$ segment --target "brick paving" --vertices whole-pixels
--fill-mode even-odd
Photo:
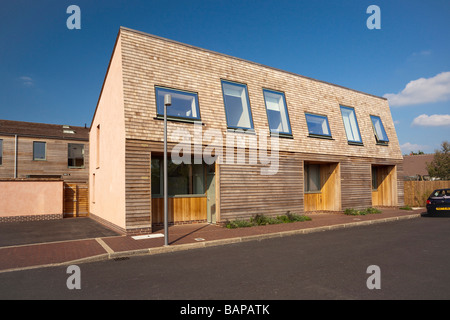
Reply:
[[[339,213],[324,213],[310,214],[311,221],[261,226],[233,229],[229,229],[215,225],[204,224],[178,225],[169,227],[169,247],[164,247],[164,237],[138,240],[134,240],[131,236],[111,235],[105,236],[103,232],[98,237],[80,240],[71,240],[69,233],[66,241],[51,242],[0,247],[0,272],[35,267],[71,263],[79,263],[96,259],[105,259],[136,254],[160,253],[212,245],[223,244],[275,236],[281,236],[287,234],[311,232],[341,227],[346,227],[376,222],[382,222],[409,218],[420,217],[424,210],[407,211],[395,209],[383,209],[382,214],[373,214],[362,216],[350,216]],[[163,230],[158,230],[153,233],[163,233]]]

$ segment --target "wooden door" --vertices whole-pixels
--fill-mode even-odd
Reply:
[[[66,183],[64,185],[64,217],[77,217],[88,216],[89,212],[88,191],[88,184]]]

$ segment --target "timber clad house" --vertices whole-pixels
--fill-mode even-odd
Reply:
[[[402,157],[387,99],[177,42],[122,27],[119,31],[90,129],[90,188],[90,216],[126,234],[149,232],[163,222],[163,125],[164,95],[170,94],[173,102],[168,108],[168,167],[169,221],[175,224],[199,222],[219,223],[236,219],[247,219],[257,214],[270,216],[320,211],[341,211],[345,209],[403,205]],[[263,170],[272,164],[260,160],[261,155],[276,156],[277,168],[270,174],[262,174]],[[177,162],[170,156],[181,155],[187,161]],[[209,139],[206,134],[215,132],[215,139]],[[235,141],[231,149],[226,141]],[[267,141],[267,149],[260,141]]]
[[[47,124],[5,120],[0,120],[0,179],[17,179],[34,178],[45,179],[52,178],[61,179],[67,182],[78,182],[87,183],[89,178],[88,160],[89,136],[89,128],[64,125]]]

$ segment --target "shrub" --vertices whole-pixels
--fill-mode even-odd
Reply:
[[[244,220],[240,220],[226,221],[225,226],[230,229],[236,228],[256,226],[261,226],[271,224],[276,224],[296,222],[306,221],[310,221],[311,219],[310,217],[301,215],[293,214],[288,211],[285,215],[275,217],[268,217],[262,214],[258,214],[248,220],[250,221]]]
[[[344,212],[344,214],[349,215],[359,215],[359,211],[358,211],[355,209],[351,208],[347,208]]]
[[[376,214],[381,213],[381,211],[375,208],[369,207],[369,208],[362,210],[358,210],[351,208],[346,209],[344,212],[344,214],[349,215],[361,215],[372,214]]]
[[[226,225],[225,223],[226,228],[232,229],[237,228],[246,227],[250,227],[254,225],[250,222],[245,220],[234,220],[232,221],[226,221]]]

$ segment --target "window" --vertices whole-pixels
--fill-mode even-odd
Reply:
[[[73,144],[69,143],[68,146],[68,166],[71,167],[80,168],[84,167],[84,145],[82,144]]]
[[[46,142],[42,142],[34,141],[33,144],[33,160],[46,160]]]
[[[378,143],[383,144],[387,144],[389,141],[383,125],[381,120],[379,116],[376,116],[370,115],[372,122],[375,135],[377,142]]]
[[[96,168],[99,168],[100,166],[100,125],[101,124],[97,125],[96,136]]]
[[[3,151],[3,141],[4,140],[0,139],[0,165],[2,165]]]
[[[183,119],[200,120],[200,115],[199,111],[198,98],[197,94],[189,92],[159,87],[155,87],[156,93],[157,115],[163,118],[164,114],[164,97],[167,93],[171,95],[171,105],[167,107],[167,116],[170,117]]]
[[[222,86],[225,109],[228,127],[234,129],[253,130],[253,123],[252,118],[246,85],[240,84],[222,80]]]
[[[315,192],[320,191],[321,188],[320,183],[320,165],[316,164],[306,164],[305,166],[304,179],[304,183],[305,191],[308,192]]]
[[[203,196],[205,193],[205,166],[202,164],[188,164],[182,163],[178,165],[174,163],[168,158],[167,170],[168,172],[168,195],[171,196],[199,195]],[[152,169],[151,178],[151,191],[153,196],[163,196],[163,186],[164,180],[163,176],[164,172],[163,167],[164,163],[163,158],[152,158],[151,163],[151,171]]]
[[[358,143],[362,144],[362,142],[358,124],[355,113],[355,111],[353,108],[341,106],[341,112],[343,120],[347,138],[349,143]]]
[[[372,167],[372,190],[375,191],[378,189],[378,176],[377,178],[378,172],[378,168],[373,166]]]
[[[305,115],[308,127],[309,133],[310,136],[317,137],[327,137],[331,138],[331,135],[329,126],[327,116],[312,114],[306,113]]]
[[[291,130],[290,123],[285,100],[285,97],[283,93],[273,91],[265,89],[263,91],[265,102],[268,119],[270,130],[272,132],[283,134],[292,135]]]

